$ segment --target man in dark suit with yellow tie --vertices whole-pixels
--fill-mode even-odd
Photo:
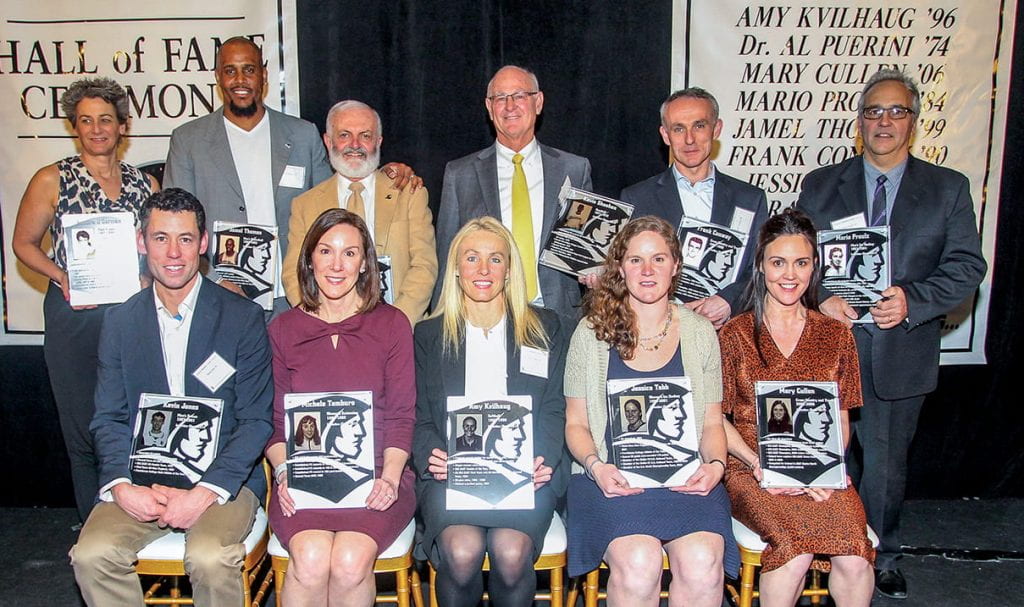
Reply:
[[[587,159],[538,143],[535,134],[536,121],[543,108],[544,95],[534,74],[523,68],[509,65],[498,70],[488,84],[485,104],[496,132],[495,145],[447,163],[436,227],[439,267],[444,271],[448,247],[455,234],[469,219],[489,215],[500,220],[513,234],[523,261],[530,300],[575,321],[579,314],[580,289],[576,279],[553,269],[536,265],[540,249],[550,233],[558,210],[558,195],[567,176],[574,187],[592,190],[590,164]],[[434,291],[435,303],[440,290],[439,280]]]

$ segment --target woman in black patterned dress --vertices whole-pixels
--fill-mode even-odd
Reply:
[[[93,397],[96,375],[98,340],[105,306],[70,306],[67,270],[67,250],[62,223],[63,215],[70,213],[138,212],[146,198],[159,187],[154,178],[117,159],[119,144],[127,129],[128,101],[124,89],[108,77],[75,81],[61,97],[61,107],[77,136],[80,153],[41,168],[30,181],[20,204],[12,242],[14,253],[24,265],[50,280],[44,301],[45,337],[44,354],[70,461],[77,509],[82,522],[86,519],[98,495],[96,463],[89,426],[94,409]],[[53,244],[52,257],[43,248],[43,240],[48,230]]]

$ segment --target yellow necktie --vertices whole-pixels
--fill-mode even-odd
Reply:
[[[524,157],[517,153],[512,158],[514,168],[511,193],[512,205],[512,232],[517,245],[524,268],[528,301],[532,301],[538,293],[538,284],[536,254],[534,245],[532,212],[527,181],[522,165]]]
[[[365,190],[365,186],[360,182],[352,182],[349,187],[351,193],[348,200],[346,208],[349,212],[356,214],[365,220],[365,205],[361,193]]]

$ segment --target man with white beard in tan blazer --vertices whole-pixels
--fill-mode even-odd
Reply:
[[[310,226],[323,211],[334,208],[344,208],[361,216],[373,236],[377,257],[389,256],[393,282],[387,287],[394,290],[393,304],[406,314],[412,324],[422,318],[428,306],[438,271],[434,232],[426,187],[414,190],[410,184],[399,190],[383,170],[378,172],[382,127],[379,115],[369,106],[359,101],[347,100],[335,104],[327,114],[324,140],[335,175],[294,199],[289,222],[289,243],[282,268],[282,280],[289,303],[294,306],[301,301],[296,266],[304,238]]]

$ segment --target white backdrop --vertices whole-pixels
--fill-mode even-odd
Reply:
[[[700,85],[717,96],[724,125],[715,165],[725,172],[766,189],[772,214],[796,201],[803,176],[812,169],[841,161],[857,153],[856,107],[862,85],[871,74],[883,67],[899,68],[920,82],[923,102],[911,151],[916,157],[961,171],[969,177],[981,231],[983,251],[991,269],[993,260],[1016,0],[909,0],[899,3],[858,0],[791,0],[779,4],[753,3],[748,0],[678,1],[673,12],[673,89]],[[947,320],[943,340],[943,364],[983,363],[991,271],[980,287],[977,301],[968,301]]]
[[[0,345],[41,344],[42,304],[45,280],[18,263],[10,245],[18,205],[29,179],[40,167],[77,152],[69,125],[59,110],[59,97],[69,84],[82,77],[109,76],[128,89],[132,118],[122,157],[136,167],[164,161],[172,129],[222,105],[213,74],[215,51],[220,42],[238,34],[250,37],[263,48],[268,70],[267,106],[298,116],[299,105],[294,0],[238,0],[116,3],[94,0],[5,0],[0,27],[0,154],[0,231],[3,237],[3,287],[0,297],[3,312]]]

